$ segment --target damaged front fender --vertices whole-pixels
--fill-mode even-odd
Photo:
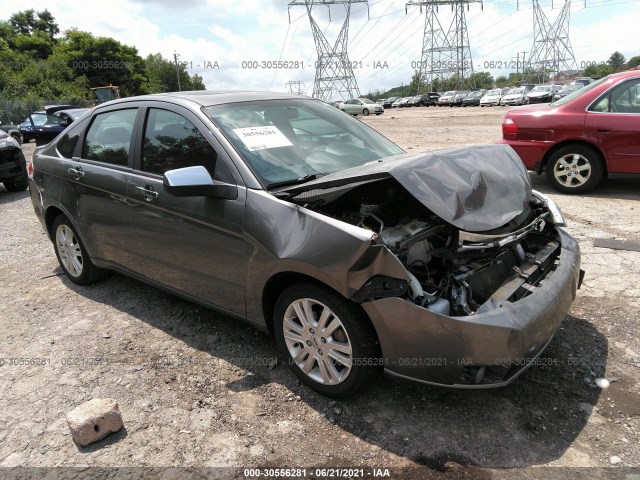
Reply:
[[[263,191],[247,190],[247,198],[245,226],[252,250],[249,254],[248,274],[246,284],[247,312],[250,319],[263,319],[262,300],[263,293],[268,280],[281,273],[298,273],[320,281],[347,298],[352,297],[372,276],[383,276],[407,282],[411,280],[402,263],[383,245],[374,243],[374,232],[336,220],[300,206],[283,201]]]

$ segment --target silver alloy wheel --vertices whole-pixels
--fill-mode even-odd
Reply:
[[[330,308],[316,300],[308,298],[294,300],[287,308],[284,315],[283,328],[284,340],[292,360],[308,377],[321,384],[328,385],[337,385],[346,380],[351,370],[353,359],[351,343],[343,324]]]
[[[569,188],[577,187],[585,184],[591,176],[592,168],[591,164],[587,158],[580,154],[572,153],[559,158],[554,165],[554,176],[558,183]]]
[[[79,277],[83,271],[83,260],[80,245],[72,229],[68,225],[62,224],[58,226],[56,233],[56,247],[62,264],[69,274],[74,277]]]

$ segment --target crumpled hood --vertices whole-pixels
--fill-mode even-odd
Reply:
[[[481,232],[495,229],[504,225],[522,212],[531,198],[531,186],[528,174],[521,160],[509,145],[479,145],[417,154],[394,156],[331,174],[299,186],[291,187],[277,193],[286,192],[292,200],[312,202],[328,195],[334,199],[348,192],[350,185],[357,186],[367,182],[392,177],[426,207],[445,221],[461,229],[472,232]]]

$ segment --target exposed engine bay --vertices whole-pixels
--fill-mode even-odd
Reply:
[[[372,278],[352,299],[359,302],[391,296],[403,297],[439,314],[454,316],[467,316],[490,311],[504,301],[515,301],[533,292],[540,281],[556,268],[560,247],[557,231],[550,212],[543,200],[533,195],[521,213],[500,228],[484,232],[466,232],[444,221],[419,202],[395,180],[387,179],[364,183],[344,194],[317,196],[310,202],[294,201],[336,219],[375,232],[374,241],[387,247],[406,268],[410,278],[409,282],[383,277]]]

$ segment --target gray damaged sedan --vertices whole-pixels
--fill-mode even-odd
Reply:
[[[184,92],[124,99],[102,104],[69,127],[51,143],[36,150],[30,187],[34,210],[53,243],[60,265],[72,282],[89,285],[113,269],[267,330],[274,335],[280,353],[303,382],[323,394],[338,396],[354,395],[381,369],[395,377],[435,385],[466,388],[498,387],[510,383],[543,353],[571,305],[582,278],[578,243],[565,232],[563,216],[551,199],[532,190],[526,170],[510,146],[490,145],[410,155],[369,127],[322,102],[298,96],[253,92]]]

